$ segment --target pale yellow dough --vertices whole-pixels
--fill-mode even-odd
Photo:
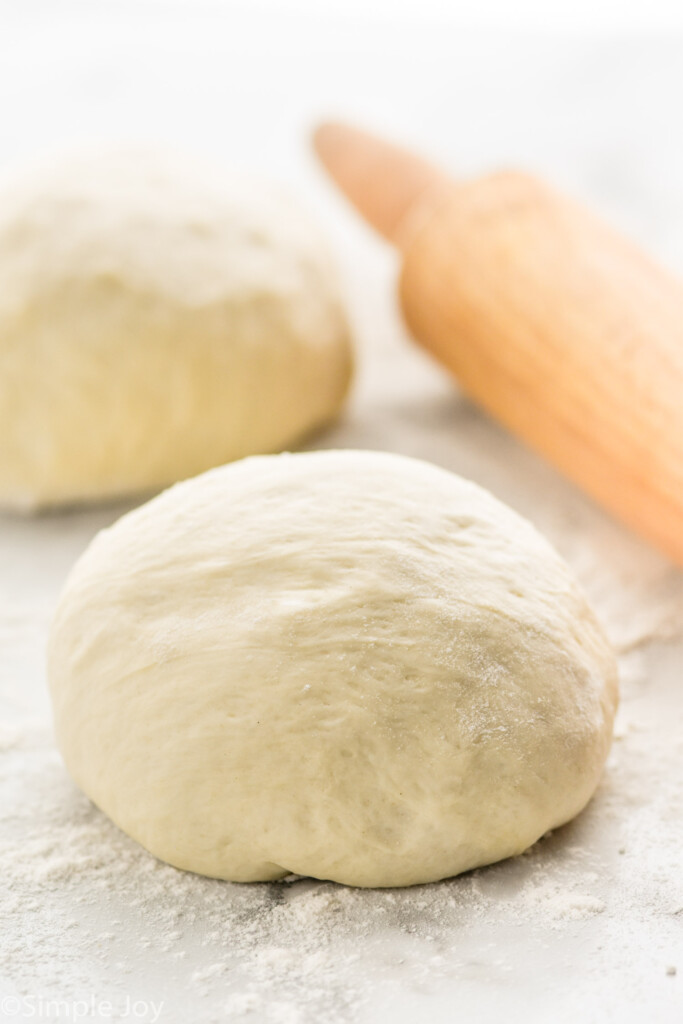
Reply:
[[[34,174],[0,193],[0,505],[28,508],[104,498],[157,489],[218,464],[253,453],[282,450],[334,417],[347,391],[351,369],[349,336],[333,271],[317,231],[287,197],[175,156],[127,150],[81,156]]]
[[[547,831],[577,815],[595,791],[610,744],[617,694],[615,657],[567,566],[529,523],[474,484],[426,463],[389,454],[335,451],[251,458],[178,485],[101,532],[75,566],[58,607],[50,639],[49,672],[58,741],[72,777],[111,818],[155,855],[181,868],[237,881],[276,879],[292,872],[359,886],[399,886],[432,881],[521,852]]]

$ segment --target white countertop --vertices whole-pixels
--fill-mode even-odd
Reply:
[[[65,573],[96,531],[124,510],[113,506],[28,519],[0,518],[0,999],[0,1019],[132,1019],[177,1022],[239,1021],[293,1024],[348,1022],[562,1021],[683,1021],[683,574],[615,523],[460,396],[451,380],[406,338],[393,301],[394,256],[352,217],[318,172],[305,147],[305,129],[322,113],[344,114],[416,143],[463,175],[506,163],[535,169],[599,208],[675,267],[683,268],[683,150],[678,103],[683,92],[683,40],[478,36],[432,22],[305,14],[284,16],[237,5],[34,3],[0,4],[4,27],[0,67],[0,168],[69,142],[134,138],[186,146],[287,181],[329,225],[356,329],[359,364],[354,399],[340,424],[315,440],[319,447],[377,447],[427,458],[477,480],[534,521],[554,541],[581,578],[621,655],[622,701],[614,746],[603,784],[586,812],[519,858],[439,884],[405,890],[361,891],[302,879],[275,885],[236,886],[188,875],[158,863],[110,824],[71,784],[52,745],[43,642]]]

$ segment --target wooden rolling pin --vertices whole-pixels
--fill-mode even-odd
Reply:
[[[605,507],[683,565],[683,286],[633,245],[580,206],[524,173],[502,172],[459,184],[414,155],[341,124],[324,124],[315,133],[316,150],[333,178],[372,226],[403,251],[399,300],[412,333],[456,375],[464,390],[506,426],[540,452]]]

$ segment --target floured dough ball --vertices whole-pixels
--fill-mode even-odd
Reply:
[[[326,250],[315,230],[287,198],[177,157],[132,150],[83,156],[33,176],[0,197],[0,505],[25,508],[116,496],[155,489],[246,454],[281,450],[335,417],[347,390],[352,365],[348,332]]]
[[[171,489],[101,533],[76,565],[58,607],[50,641],[50,679],[58,739],[68,768],[79,785],[117,824],[159,858],[191,871],[238,881],[277,879],[291,872],[361,886],[398,886],[433,881],[522,852],[548,830],[569,820],[583,808],[597,785],[610,743],[617,693],[615,659],[596,620],[566,566],[532,526],[484,490],[434,466],[395,455],[347,451],[253,458],[215,470]]]

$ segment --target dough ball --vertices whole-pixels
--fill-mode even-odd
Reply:
[[[326,250],[315,230],[287,198],[176,157],[132,150],[85,155],[33,176],[0,196],[0,505],[25,508],[104,498],[155,489],[243,455],[285,449],[335,416],[347,391],[351,367],[349,335]]]
[[[74,568],[56,613],[50,641],[50,677],[58,740],[74,780],[121,828],[161,859],[194,872],[239,881],[276,879],[292,872],[359,886],[400,886],[440,879],[520,852],[582,810],[595,789],[608,751],[617,696],[615,659],[585,599],[564,563],[531,525],[479,487],[426,463],[388,454],[334,451],[246,459],[176,486],[100,533]]]

